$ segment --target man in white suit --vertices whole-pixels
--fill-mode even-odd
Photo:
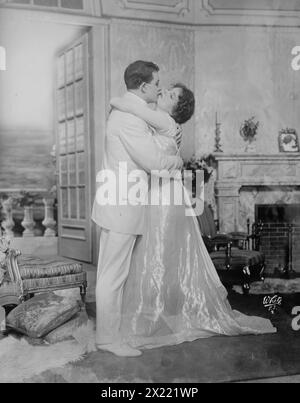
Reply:
[[[164,156],[155,143],[151,130],[144,121],[130,114],[119,111],[113,109],[108,120],[103,165],[103,169],[98,178],[99,182],[103,182],[103,172],[110,172],[116,179],[117,196],[111,198],[111,203],[104,203],[99,192],[96,197],[93,210],[92,219],[101,227],[100,244],[96,291],[97,319],[96,342],[98,349],[111,352],[119,356],[136,357],[142,353],[122,342],[119,332],[121,321],[122,302],[124,285],[128,277],[133,250],[138,236],[143,235],[144,227],[145,204],[136,202],[130,195],[130,183],[124,183],[124,175],[129,176],[140,171],[139,179],[146,181],[152,170],[165,170],[172,171],[182,168],[183,162],[179,156]],[[147,104],[156,103],[160,92],[159,77],[159,68],[151,62],[138,61],[128,66],[125,72],[125,81],[128,91],[123,97]]]

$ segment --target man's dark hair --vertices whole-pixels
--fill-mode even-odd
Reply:
[[[178,83],[173,86],[173,88],[179,88],[182,90],[177,104],[174,108],[172,115],[173,119],[179,124],[183,124],[187,122],[193,115],[195,110],[195,98],[193,92],[186,87],[185,85]]]
[[[139,88],[143,83],[150,83],[153,79],[153,72],[159,72],[159,67],[155,64],[151,62],[141,61],[136,61],[128,66],[125,72],[124,77],[126,86],[128,90],[135,90]]]

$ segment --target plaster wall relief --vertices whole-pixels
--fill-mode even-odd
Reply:
[[[275,0],[277,1],[269,0],[225,0],[202,0],[203,8],[212,14],[227,14],[236,15],[244,13],[251,15],[277,15],[279,14],[289,16],[293,13],[300,13],[300,6],[298,2],[294,0]]]
[[[194,11],[196,6],[195,0],[166,0],[162,1],[152,0],[101,0],[103,13],[104,15],[108,15],[116,17],[144,19],[160,21],[167,21],[179,23],[189,23],[194,21],[195,15]]]
[[[166,21],[179,23],[204,24],[237,25],[256,25],[277,26],[275,25],[298,26],[300,15],[300,6],[293,0],[279,0],[275,2],[267,0],[245,0],[243,1],[235,0],[131,0],[99,0],[101,3],[103,15],[117,17]]]
[[[298,2],[293,0],[279,0],[275,1],[269,0],[246,0],[242,1],[238,0],[201,0],[201,13],[199,13],[197,21],[207,20],[211,23],[221,24],[248,25],[282,26],[297,26],[300,18],[300,11]]]
[[[292,181],[297,175],[297,169],[298,165],[295,163],[286,164],[282,163],[278,166],[274,164],[271,165],[267,163],[258,163],[252,162],[254,163],[249,163],[245,164],[241,167],[241,171],[242,177],[246,180],[252,179],[254,182],[257,177],[261,183],[266,183],[270,181],[276,182],[276,181],[280,182],[284,178],[290,179]]]
[[[133,24],[129,25],[124,23],[114,22],[111,27],[110,47],[111,57],[111,95],[116,96],[124,93],[126,89],[124,84],[123,75],[125,69],[128,65],[136,60],[147,60],[152,61],[160,67],[161,82],[163,87],[167,87],[178,82],[182,82],[194,90],[194,32],[187,30],[177,29],[173,27],[160,27],[149,24]],[[184,157],[189,156],[194,152],[194,122],[192,121],[184,125],[184,130],[183,151]]]
[[[202,24],[237,25],[298,26],[300,15],[300,8],[298,2],[294,0],[245,0],[241,1],[237,0],[122,0],[74,0],[66,2],[61,0],[49,0],[39,1],[37,5],[31,0],[0,0],[0,6],[5,5],[11,8],[28,8],[40,10],[44,9],[72,14],[76,13],[84,15],[89,15],[97,17],[108,17],[127,18],[167,22],[171,22],[179,24],[191,24],[195,25]]]

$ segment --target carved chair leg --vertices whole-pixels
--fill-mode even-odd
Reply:
[[[265,269],[265,265],[262,265],[262,268],[260,272],[260,279],[263,283],[265,280],[265,276],[264,275]]]
[[[80,293],[83,304],[85,304],[86,300],[87,284],[85,284],[81,286],[80,289]]]
[[[231,261],[232,247],[232,243],[230,242],[227,244],[226,251],[225,266],[228,271],[231,269]]]
[[[244,295],[248,295],[250,291],[250,282],[251,274],[249,266],[245,266],[243,269],[243,282],[242,287]]]

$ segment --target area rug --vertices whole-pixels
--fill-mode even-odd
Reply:
[[[263,282],[261,281],[252,283],[251,285],[250,294],[254,295],[271,294],[279,293],[280,294],[291,294],[300,293],[300,278],[288,280],[276,278],[268,278]],[[236,293],[243,294],[242,286],[234,286],[233,289]]]
[[[0,383],[22,383],[31,378],[51,369],[64,367],[66,364],[76,362],[80,360],[88,353],[96,351],[95,344],[95,335],[93,322],[89,321],[87,325],[83,326],[76,331],[73,336],[75,340],[66,341],[51,345],[47,344],[35,345],[34,343],[30,343],[25,339],[12,336],[0,340]]]
[[[273,316],[263,305],[264,296],[260,295],[245,296],[230,291],[229,300],[233,308],[249,315],[255,315],[271,319],[273,323],[278,329],[278,333],[258,336],[214,337],[207,339],[201,339],[190,343],[144,351],[142,356],[137,358],[121,358],[107,352],[95,352],[85,355],[83,359],[59,368],[47,371],[26,381],[30,383],[96,383],[100,389],[102,383],[116,384],[129,383],[141,383],[145,384],[160,383],[212,383],[237,382],[269,378],[289,376],[300,374],[300,331],[294,331],[291,325],[293,318],[291,314],[292,308],[296,305],[300,306],[300,294],[283,296],[283,305]],[[96,303],[87,304],[87,310],[90,317],[95,317]]]

